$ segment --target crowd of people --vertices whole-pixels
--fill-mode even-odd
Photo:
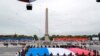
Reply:
[[[25,56],[25,55],[28,51],[29,48],[43,48],[43,46],[39,47],[34,46],[30,45],[32,46],[29,45],[24,47],[23,46],[22,50],[17,52],[16,55],[17,56]],[[96,50],[89,50],[91,51],[95,54],[91,55],[91,52],[88,53],[88,55],[85,55],[84,52],[81,54],[76,53],[75,55],[77,56],[100,56],[99,52]],[[45,53],[43,54],[45,55],[40,55],[38,52],[37,56],[73,56],[75,56],[71,54],[73,53],[71,53],[67,55],[65,53],[62,55],[60,55],[58,52],[57,55],[53,55],[53,53],[51,53],[48,55]],[[85,49],[83,47],[77,46],[67,46],[66,45],[58,47],[61,48],[78,48]],[[30,55],[31,56],[33,56],[32,52]],[[52,47],[54,48],[58,48],[56,45],[56,47]],[[47,46],[44,47],[47,48]],[[49,46],[48,48],[50,48]],[[87,48],[87,50],[88,50],[88,49]]]

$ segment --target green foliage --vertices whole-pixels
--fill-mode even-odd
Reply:
[[[100,37],[100,31],[98,34],[98,37]]]
[[[49,36],[50,41],[54,40],[53,39],[53,37],[51,36]]]
[[[50,41],[54,38],[51,36],[49,36]],[[40,40],[45,40],[45,37],[41,37],[43,38],[40,38]]]
[[[38,40],[38,36],[36,35],[34,35],[33,39],[36,40]]]
[[[40,40],[44,40],[45,37],[41,37],[43,38],[40,38]]]

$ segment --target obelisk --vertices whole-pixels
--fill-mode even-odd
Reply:
[[[48,28],[48,8],[46,8],[45,15],[45,41],[49,41],[47,42],[51,41],[49,39]]]

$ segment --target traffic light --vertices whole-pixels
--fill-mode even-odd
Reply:
[[[27,10],[32,10],[32,4],[27,4],[26,6]]]
[[[96,2],[100,2],[100,0],[96,0]]]

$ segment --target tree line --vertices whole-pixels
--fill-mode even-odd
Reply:
[[[49,39],[52,40],[54,40],[52,39],[57,37],[57,38],[61,37],[59,38],[63,37],[62,38],[68,37],[72,38],[75,37],[79,37],[84,38],[84,37],[92,39],[92,37],[99,37],[100,40],[100,31],[98,34],[86,35],[73,35],[75,36],[71,35],[55,35],[49,36]],[[20,35],[14,34],[16,35],[0,35],[0,38],[6,38],[4,37],[8,38],[6,37],[11,38],[32,38],[34,40],[44,40],[44,36],[42,37],[38,37],[38,35],[28,36],[24,35]]]

